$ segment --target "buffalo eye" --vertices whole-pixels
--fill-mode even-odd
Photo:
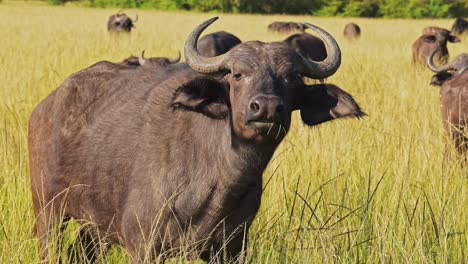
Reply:
[[[120,24],[120,22],[115,22],[115,25],[119,26]]]
[[[240,73],[236,73],[238,74],[234,74],[233,77],[234,77],[236,81],[240,81],[242,78],[242,74]]]

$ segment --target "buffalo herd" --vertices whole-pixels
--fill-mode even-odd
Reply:
[[[35,108],[30,118],[28,138],[32,195],[41,260],[50,261],[50,245],[54,239],[58,251],[63,243],[63,227],[71,218],[83,225],[73,247],[84,249],[85,262],[95,262],[99,254],[107,251],[96,247],[97,240],[124,246],[135,263],[166,259],[180,254],[183,248],[187,259],[201,259],[209,263],[246,262],[247,233],[260,205],[262,190],[262,174],[276,149],[289,131],[293,112],[298,111],[303,124],[311,126],[342,118],[361,118],[366,115],[352,96],[340,87],[330,83],[306,84],[304,77],[321,81],[337,73],[341,64],[341,50],[336,40],[326,31],[309,23],[273,22],[267,30],[282,33],[297,32],[282,41],[269,42],[253,41],[243,42],[233,34],[221,31],[199,37],[218,17],[214,17],[196,26],[187,37],[184,47],[185,63],[180,63],[181,54],[172,59],[160,57],[131,56],[118,63],[102,61],[71,75]],[[448,64],[447,42],[461,41],[456,35],[466,31],[466,21],[457,19],[454,32],[436,27],[425,28],[413,47],[413,62],[424,63],[435,73],[430,84],[440,86],[441,106],[445,126],[452,136],[458,150],[464,155],[468,149],[466,130],[468,122],[468,54],[459,55]],[[136,21],[119,11],[108,19],[108,30],[112,32],[130,32]],[[344,38],[357,40],[362,32],[358,25],[352,23],[345,25]],[[54,229],[59,236],[52,236]]]

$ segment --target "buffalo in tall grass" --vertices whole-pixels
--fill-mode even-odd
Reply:
[[[328,56],[321,62],[301,57],[285,43],[252,41],[239,44],[226,53],[215,57],[204,57],[197,49],[198,38],[203,31],[218,18],[213,18],[196,27],[189,36],[185,45],[186,64],[171,65],[158,72],[148,71],[141,67],[129,67],[103,61],[72,75],[33,111],[29,126],[29,145],[33,200],[41,258],[46,261],[49,257],[48,243],[59,236],[52,237],[54,227],[73,218],[80,223],[94,223],[82,227],[77,243],[88,252],[84,255],[91,261],[95,259],[97,253],[91,243],[99,238],[125,247],[135,262],[161,260],[179,254],[184,248],[188,259],[200,258],[208,262],[245,261],[248,231],[259,208],[262,194],[262,175],[274,152],[289,131],[292,111],[299,111],[304,123],[311,126],[336,119],[351,117],[359,118],[365,115],[351,95],[334,85],[306,85],[300,76],[322,79],[334,74],[341,65],[341,51],[333,37],[324,30],[310,24],[305,26],[322,37],[328,50]]]

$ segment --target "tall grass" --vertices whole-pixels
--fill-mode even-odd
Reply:
[[[468,250],[468,172],[461,165],[443,129],[440,116],[438,88],[429,86],[431,74],[428,70],[411,66],[411,44],[425,26],[434,25],[449,27],[452,20],[393,20],[326,18],[302,16],[223,15],[209,30],[226,30],[239,36],[243,41],[254,40],[270,41],[281,40],[284,36],[267,33],[266,26],[274,20],[308,21],[325,28],[336,37],[343,51],[343,64],[337,74],[327,80],[352,93],[369,116],[363,120],[346,120],[327,123],[313,128],[305,127],[296,115],[290,132],[275,154],[264,175],[264,191],[261,208],[249,233],[249,260],[259,263],[466,263]],[[0,5],[0,16],[4,22],[0,29],[0,173],[0,263],[39,263],[37,240],[33,233],[33,217],[28,167],[27,124],[32,109],[69,75],[100,60],[120,61],[132,54],[139,54],[144,48],[148,56],[175,56],[193,27],[213,14],[181,13],[127,10],[130,15],[138,13],[140,19],[131,35],[113,37],[106,33],[106,17],[118,10],[88,9],[69,7],[53,7],[37,4],[32,5],[21,2],[5,2]],[[342,36],[343,25],[351,20],[359,24],[363,32],[360,40],[348,43]],[[122,248],[115,247],[102,261],[109,263],[126,263],[130,260]],[[467,37],[461,44],[449,44],[450,54],[455,55],[467,50]],[[69,245],[77,233],[78,225],[73,225],[67,230],[65,244]]]

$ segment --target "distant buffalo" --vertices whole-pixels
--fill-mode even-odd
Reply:
[[[468,33],[468,21],[461,17],[457,17],[451,29],[452,34],[457,35],[461,35],[465,33]]]
[[[300,34],[295,34],[290,36],[283,41],[288,44],[288,46],[306,58],[316,61],[320,61],[324,60],[327,56],[327,51],[324,42],[319,38],[307,33]]]
[[[447,47],[447,42],[455,43],[461,41],[457,36],[451,35],[449,30],[437,27],[428,27],[423,30],[423,35],[418,38],[412,45],[413,57],[413,63],[422,65],[426,65],[427,59],[433,52],[437,50],[437,52],[433,58],[440,64],[446,63],[449,57],[449,53]]]
[[[441,86],[440,94],[441,102],[441,109],[445,127],[454,140],[455,146],[460,153],[464,154],[468,153],[468,83],[468,54],[464,53],[458,56],[451,62],[445,65],[438,67],[434,65],[433,60],[434,54],[438,51],[434,51],[427,61],[429,68],[436,73],[432,78],[431,83],[433,85]]]
[[[268,30],[272,32],[284,33],[288,33],[296,31],[303,32],[305,31],[305,25],[301,23],[291,22],[273,22],[272,24],[268,25]]]
[[[355,39],[359,38],[361,34],[361,30],[359,26],[357,24],[353,23],[349,23],[345,25],[344,32],[344,36],[348,39]]]
[[[141,66],[158,67],[164,67],[179,62],[181,58],[181,56],[180,52],[178,52],[178,56],[174,59],[170,59],[165,57],[159,57],[145,58],[144,55],[145,51],[142,51],[140,57],[134,56],[133,55],[124,60],[120,63],[121,65],[130,66]]]
[[[234,35],[225,31],[221,31],[209,34],[208,34],[201,38],[197,45],[197,48],[202,55],[206,57],[212,57],[220,55],[225,53],[231,49],[235,46],[241,43],[240,39]]]
[[[107,28],[109,32],[130,32],[134,26],[134,23],[138,21],[138,17],[137,14],[135,20],[133,20],[124,13],[121,13],[120,11],[115,14],[109,17],[107,24]]]

